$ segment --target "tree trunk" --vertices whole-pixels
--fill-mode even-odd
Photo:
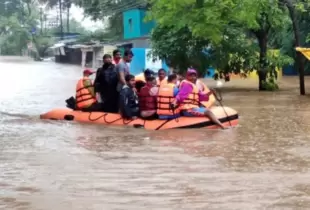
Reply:
[[[67,6],[67,31],[69,34],[70,30],[70,4],[68,1]]]
[[[43,33],[43,10],[44,9],[40,8],[40,30],[41,36]]]
[[[266,90],[263,85],[264,82],[266,82],[267,76],[267,48],[268,36],[266,32],[262,30],[263,31],[258,32],[257,34],[257,38],[259,43],[260,51],[258,75],[259,81],[259,91],[263,91]]]
[[[62,1],[60,0],[58,0],[59,4],[59,9],[60,15],[59,13],[60,21],[60,32],[61,40],[63,40],[63,27],[62,12]]]
[[[298,23],[297,18],[295,13],[295,9],[293,4],[291,0],[285,0],[286,2],[287,7],[289,11],[292,22],[295,39],[295,43],[296,47],[299,47],[301,45],[300,40],[300,32]],[[299,52],[298,51],[296,55],[297,55],[295,60],[298,66],[299,74],[300,89],[300,93],[301,95],[305,95],[305,90],[304,71],[304,64],[302,54]]]

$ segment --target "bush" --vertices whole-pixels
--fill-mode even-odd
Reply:
[[[262,84],[264,89],[268,91],[274,91],[279,90],[279,86],[278,85],[275,77],[273,76],[269,76],[266,81],[262,82],[264,83]]]

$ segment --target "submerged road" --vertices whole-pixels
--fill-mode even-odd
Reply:
[[[276,93],[261,93],[255,90],[240,90],[235,88],[223,92],[224,103],[240,112],[240,124],[237,128],[225,131],[187,130],[174,130],[151,132],[139,129],[82,124],[71,122],[45,121],[39,119],[40,114],[57,107],[64,107],[65,99],[74,94],[76,82],[81,76],[81,68],[74,66],[56,64],[52,62],[36,62],[25,60],[0,58],[0,209],[13,210],[141,210],[219,209],[228,210],[253,209],[310,209],[310,97],[298,97],[298,90],[295,86]]]

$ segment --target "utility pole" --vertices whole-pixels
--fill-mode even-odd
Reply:
[[[61,39],[62,41],[64,37],[63,36],[63,28],[62,13],[62,1],[60,0],[58,0],[59,6],[59,10],[60,24],[60,33]]]
[[[293,29],[295,38],[295,43],[296,47],[301,47],[300,36],[299,24],[297,19],[293,2],[290,0],[286,0],[283,2],[285,2],[289,12],[292,22]],[[298,52],[297,50],[296,54],[297,58],[296,59],[298,67],[299,73],[300,90],[300,94],[303,95],[305,95],[305,88],[304,69],[304,63],[303,58],[301,52]]]
[[[70,30],[70,12],[71,4],[71,0],[66,0],[67,15],[67,31],[69,34]]]
[[[40,32],[42,36],[43,33],[43,9],[44,8],[40,7],[40,23],[41,27],[40,25]]]

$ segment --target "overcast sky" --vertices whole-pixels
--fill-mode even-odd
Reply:
[[[84,17],[84,14],[83,9],[78,7],[74,5],[72,5],[70,12],[71,17],[75,19],[79,22],[81,22],[81,24],[89,30],[91,30],[93,31],[100,28],[104,28],[105,23],[104,25],[103,21],[97,22],[92,21],[89,17]],[[56,8],[47,12],[49,18],[52,16],[56,16],[57,12]]]

